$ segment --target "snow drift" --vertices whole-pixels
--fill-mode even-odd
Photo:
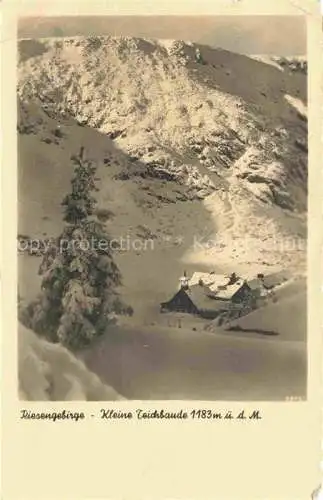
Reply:
[[[19,362],[19,395],[21,400],[38,401],[52,400],[56,401],[87,400],[93,401],[104,400],[118,400],[123,399],[114,389],[102,383],[98,377],[87,369],[83,363],[75,358],[68,350],[57,344],[53,344],[41,339],[37,335],[20,324],[18,332]]]

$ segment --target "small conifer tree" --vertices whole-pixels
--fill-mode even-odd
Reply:
[[[52,240],[45,253],[39,271],[43,278],[40,297],[33,306],[32,321],[31,327],[38,333],[43,334],[52,341],[59,342],[71,348],[77,348],[87,344],[105,331],[107,326],[113,319],[115,314],[132,314],[132,309],[123,304],[116,290],[121,283],[121,278],[119,270],[113,259],[110,242],[103,222],[98,221],[95,215],[96,203],[93,193],[96,189],[94,176],[96,169],[89,160],[84,159],[82,147],[80,154],[72,159],[75,165],[74,175],[71,182],[72,190],[63,200],[65,226],[59,238]]]

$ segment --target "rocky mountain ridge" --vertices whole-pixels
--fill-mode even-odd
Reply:
[[[153,209],[158,205],[199,200],[214,223],[212,229],[221,245],[199,251],[187,249],[184,260],[194,263],[201,261],[208,264],[216,259],[219,263],[286,265],[298,264],[304,257],[304,242],[306,238],[307,170],[306,73],[282,63],[280,70],[269,64],[223,50],[181,41],[151,40],[127,37],[76,38],[21,40],[19,44],[20,61],[18,71],[19,132],[21,137],[35,137],[52,148],[68,149],[70,124],[74,123],[85,130],[93,130],[112,142],[121,159],[116,169],[115,157],[104,152],[98,161],[109,168],[109,180],[138,197],[141,208]],[[294,241],[294,247],[286,254],[286,247],[278,243],[284,241]],[[175,215],[173,233],[179,232]],[[136,193],[126,184],[136,184]],[[116,211],[115,224],[117,230],[119,216]],[[175,206],[179,213],[182,205]]]

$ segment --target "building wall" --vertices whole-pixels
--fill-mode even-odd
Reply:
[[[235,303],[243,303],[243,302],[251,300],[252,296],[252,292],[248,285],[246,284],[244,284],[236,293],[232,298],[232,302]]]
[[[182,312],[186,312],[195,314],[198,313],[198,310],[183,290],[180,290],[171,300],[166,303],[162,303],[162,309],[166,309],[171,311]]]

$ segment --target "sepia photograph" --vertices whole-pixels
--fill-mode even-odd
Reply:
[[[306,16],[148,16],[111,16],[19,17],[17,41],[17,140],[18,216],[17,239],[18,279],[18,393],[21,401],[307,401],[307,301],[308,137],[307,107],[308,75]]]

